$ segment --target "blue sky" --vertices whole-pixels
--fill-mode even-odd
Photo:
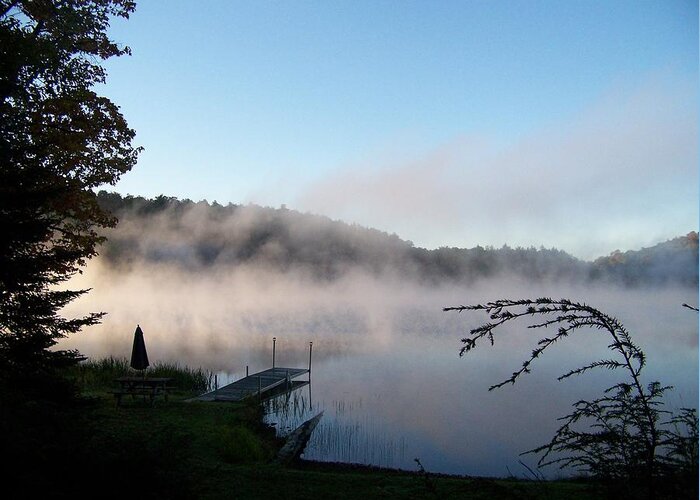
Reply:
[[[333,1],[141,1],[130,21],[113,23],[112,37],[133,49],[133,55],[108,62],[109,79],[102,91],[119,105],[137,134],[136,143],[146,147],[137,166],[114,187],[118,192],[150,196],[161,194],[190,199],[289,207],[394,232],[420,246],[531,245],[556,246],[583,258],[649,245],[698,228],[698,3],[687,1]]]

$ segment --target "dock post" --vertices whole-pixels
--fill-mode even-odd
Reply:
[[[312,352],[312,348],[313,342],[309,342],[309,362],[308,366],[309,378],[309,383],[311,380],[311,368]]]
[[[276,337],[273,337],[273,344],[272,363],[272,367],[274,371],[275,365],[275,351]]]
[[[249,368],[247,364],[246,366],[246,377],[250,376],[249,375]]]

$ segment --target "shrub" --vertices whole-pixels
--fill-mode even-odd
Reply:
[[[223,428],[219,442],[219,451],[223,460],[229,463],[243,463],[258,462],[264,460],[265,456],[264,450],[257,436],[248,428],[241,426],[237,426],[230,428]]]

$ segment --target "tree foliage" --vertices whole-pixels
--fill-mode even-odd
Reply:
[[[134,263],[167,262],[184,268],[204,270],[211,265],[259,265],[276,272],[298,271],[321,281],[330,281],[358,271],[374,275],[397,276],[423,285],[472,284],[479,281],[503,278],[535,282],[611,283],[616,285],[647,287],[662,285],[697,286],[697,258],[696,232],[638,252],[626,252],[624,263],[607,266],[594,262],[583,261],[557,249],[510,247],[439,248],[430,250],[417,247],[393,234],[286,208],[264,207],[252,204],[242,205],[195,202],[162,195],[152,199],[100,191],[97,196],[101,206],[120,218],[119,226],[107,232],[108,240],[101,252],[102,263],[123,269]],[[618,273],[615,266],[625,264],[625,274]]]
[[[131,145],[134,134],[115,104],[94,92],[94,85],[106,82],[106,73],[100,62],[109,58],[129,54],[129,49],[110,40],[106,32],[113,17],[128,18],[136,5],[130,0],[0,0],[0,225],[3,229],[0,247],[0,375],[37,370],[76,361],[78,353],[51,351],[57,340],[99,320],[101,312],[69,320],[59,315],[61,308],[88,290],[67,290],[60,285],[74,275],[87,260],[95,255],[97,246],[104,238],[98,234],[99,228],[113,226],[117,221],[100,208],[93,189],[105,184],[113,184],[135,164],[140,149]]]
[[[515,383],[521,375],[529,373],[534,362],[551,346],[579,330],[600,330],[610,338],[609,348],[614,357],[594,361],[561,375],[558,379],[562,380],[594,370],[621,370],[627,374],[625,380],[607,388],[599,399],[577,401],[568,415],[560,418],[561,424],[550,442],[526,452],[540,454],[539,465],[556,464],[577,469],[609,482],[642,485],[648,497],[654,497],[662,493],[657,488],[663,483],[666,493],[671,488],[685,487],[684,492],[697,490],[698,422],[696,409],[683,408],[676,416],[663,407],[663,394],[671,388],[656,382],[643,384],[642,371],[646,363],[646,356],[640,347],[634,343],[630,334],[618,320],[588,305],[564,299],[539,298],[535,300],[502,300],[469,306],[447,307],[445,311],[486,311],[491,321],[472,329],[464,340],[460,355],[467,354],[485,341],[494,344],[496,330],[504,324],[526,317],[540,318],[527,328],[533,329],[554,327],[556,332],[539,340],[530,355],[510,377],[491,386],[491,390]]]

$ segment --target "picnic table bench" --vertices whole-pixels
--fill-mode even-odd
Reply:
[[[173,379],[165,377],[120,377],[114,380],[119,384],[119,389],[111,392],[115,398],[119,407],[123,396],[131,396],[133,400],[138,396],[143,396],[144,400],[147,398],[152,406],[158,396],[163,396],[167,402],[169,393],[174,388],[167,384]]]

